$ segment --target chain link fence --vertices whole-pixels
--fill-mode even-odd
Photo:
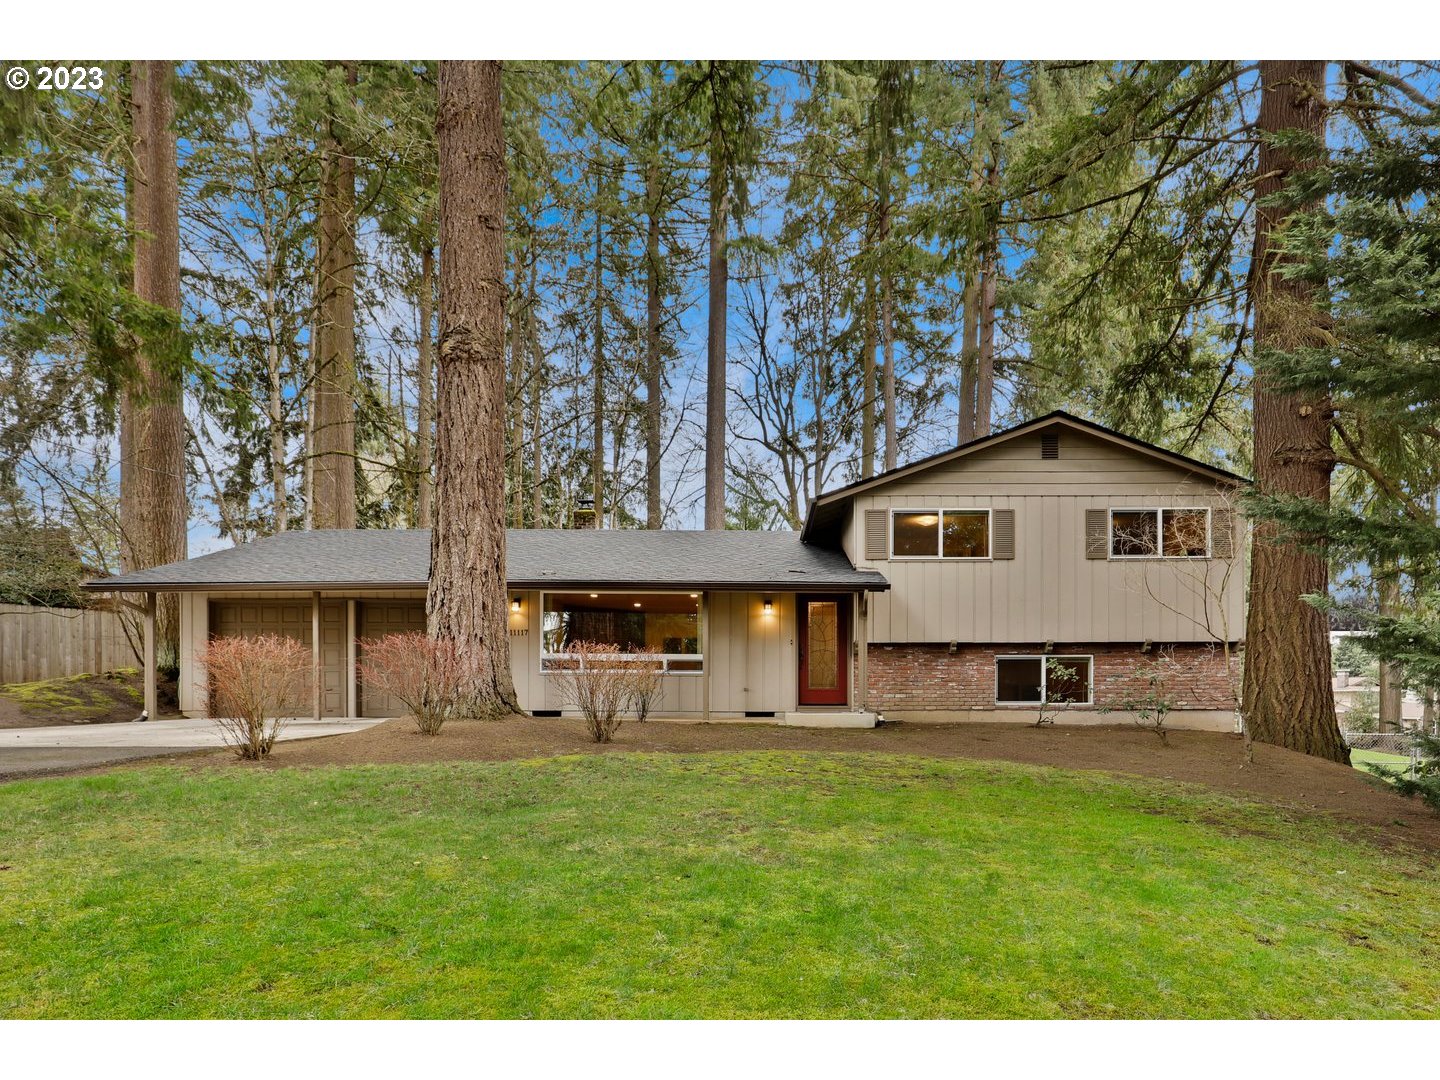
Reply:
[[[1375,764],[1388,768],[1408,768],[1409,775],[1414,776],[1420,759],[1420,751],[1412,732],[1367,732],[1342,730],[1341,735],[1352,751],[1364,751],[1377,756],[1368,761],[1362,760],[1361,764]]]

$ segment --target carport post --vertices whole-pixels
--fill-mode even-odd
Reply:
[[[157,661],[156,654],[157,649],[156,634],[157,593],[152,591],[145,594],[143,649],[144,653],[143,692],[144,696],[143,707],[148,719],[152,721],[158,719]]]
[[[322,717],[323,684],[321,626],[321,593],[315,590],[312,594],[312,676],[313,686],[312,699],[314,720],[319,721]]]
[[[699,618],[700,644],[702,659],[702,717],[705,722],[710,722],[711,683],[710,678],[710,670],[711,666],[709,625],[710,607],[710,594],[708,590],[701,592]]]

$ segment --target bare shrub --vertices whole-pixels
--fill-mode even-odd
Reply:
[[[1157,735],[1163,744],[1168,745],[1168,730],[1165,725],[1169,712],[1174,709],[1176,703],[1169,689],[1169,681],[1177,668],[1172,653],[1162,649],[1157,655],[1143,666],[1139,672],[1145,684],[1145,689],[1119,702],[1119,708],[1134,712],[1136,725]]]
[[[465,688],[465,666],[453,641],[449,639],[433,639],[422,633],[395,633],[364,643],[364,655],[357,665],[364,686],[396,698],[405,706],[422,735],[437,736],[444,722],[456,714]]]
[[[628,660],[629,674],[628,704],[637,721],[644,722],[661,694],[663,684],[664,662],[659,657],[658,650],[648,648],[635,651],[636,659]]]
[[[578,710],[582,715],[592,739],[600,743],[609,742],[620,725],[622,711],[632,699],[633,692],[631,662],[617,656],[613,646],[592,642],[578,641],[569,643],[564,652],[564,665],[556,668],[554,673],[564,703]]]
[[[229,637],[212,640],[204,654],[212,705],[212,717],[223,739],[243,760],[258,760],[269,754],[287,718],[302,710],[312,688],[311,652],[300,641],[279,635],[262,635],[254,637]]]

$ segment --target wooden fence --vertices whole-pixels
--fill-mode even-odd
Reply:
[[[139,666],[139,661],[124,631],[119,615],[112,611],[85,609],[66,609],[0,604],[0,685]]]

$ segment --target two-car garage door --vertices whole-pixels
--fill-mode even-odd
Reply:
[[[291,637],[310,648],[312,641],[312,610],[308,600],[217,600],[210,603],[209,628],[212,636],[256,636],[269,633]],[[347,716],[347,601],[326,599],[321,605],[321,658],[323,674],[322,713],[327,716]],[[424,600],[357,600],[357,653],[363,658],[365,640],[397,632],[423,632],[425,628]],[[357,676],[358,716],[381,717],[403,715],[404,705],[378,692],[369,693]]]

